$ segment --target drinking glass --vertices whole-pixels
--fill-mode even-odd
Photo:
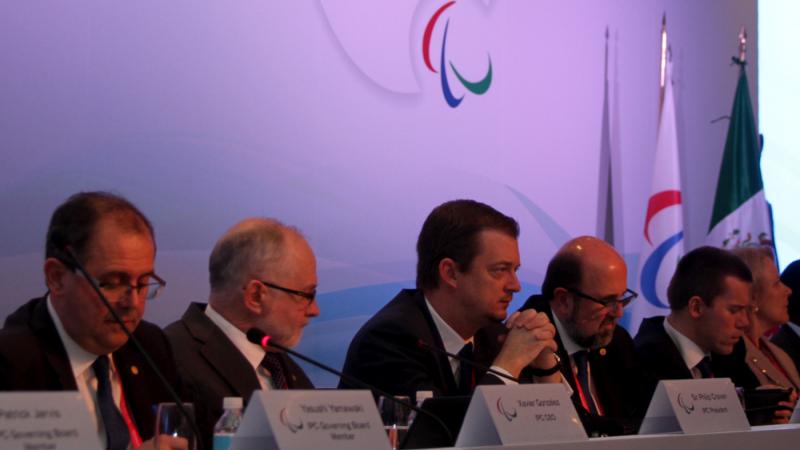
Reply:
[[[191,424],[195,419],[193,404],[184,402],[183,405],[189,417],[188,419],[181,413],[176,403],[160,403],[158,406],[155,431],[156,438],[156,442],[159,446],[165,441],[170,440],[173,446],[177,445],[188,450],[196,450],[196,437]]]
[[[378,406],[385,429],[392,449],[397,450],[405,438],[410,424],[409,418],[411,410],[406,406],[394,400],[396,399],[407,403],[411,402],[408,396],[400,396],[388,397],[380,396]]]

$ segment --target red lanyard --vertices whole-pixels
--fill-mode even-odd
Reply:
[[[130,441],[132,448],[137,448],[142,445],[143,441],[128,410],[121,378],[118,374],[115,367],[114,374],[120,387],[120,403],[119,408],[124,421],[129,431]]]

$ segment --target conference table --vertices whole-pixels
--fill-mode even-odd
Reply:
[[[592,438],[587,441],[499,446],[469,447],[473,449],[490,450],[626,450],[635,449],[660,450],[713,450],[718,449],[723,450],[756,449],[760,447],[771,450],[800,449],[800,424],[755,426],[748,431],[690,434],[676,433]]]

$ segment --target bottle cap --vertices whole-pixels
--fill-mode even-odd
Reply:
[[[240,397],[224,397],[223,402],[223,409],[243,409],[243,399]]]

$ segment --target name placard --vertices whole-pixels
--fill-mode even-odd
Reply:
[[[729,431],[742,431],[751,429],[732,382],[727,378],[715,378],[713,379],[669,380],[660,381],[653,396],[640,430],[639,434],[649,434],[681,431],[688,434]]]
[[[91,420],[85,403],[77,391],[66,391],[62,392],[0,392],[0,448],[10,450],[101,450],[96,428]]]
[[[365,390],[268,390],[254,392],[247,407],[241,424],[232,441],[231,450],[251,450],[278,449],[287,450],[317,448],[348,450],[356,448],[389,449],[388,439],[371,393]]]
[[[578,441],[586,440],[587,436],[575,410],[564,385],[559,383],[551,384],[534,384],[507,386],[499,385],[477,387],[472,398],[456,443],[456,447],[463,447],[533,443]]]

